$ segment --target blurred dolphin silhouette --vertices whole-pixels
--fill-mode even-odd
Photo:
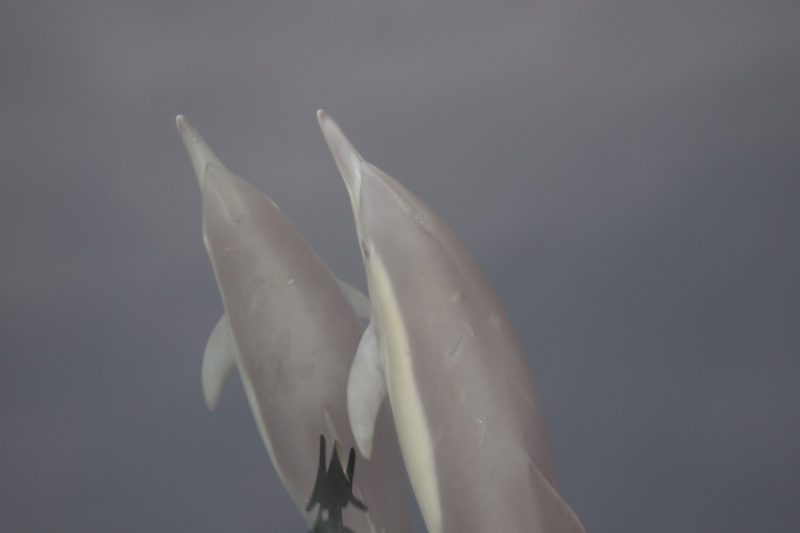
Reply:
[[[313,491],[318,467],[318,442],[322,433],[348,450],[354,444],[346,413],[346,389],[348,373],[363,327],[358,318],[367,319],[370,303],[357,290],[337,280],[272,201],[248,183],[227,170],[183,116],[177,116],[177,126],[198,177],[203,199],[203,236],[226,311],[209,337],[202,366],[203,391],[210,410],[217,404],[227,371],[237,365],[255,421],[278,476],[310,528],[316,516],[305,507]],[[344,510],[343,523],[355,532],[408,532],[406,499],[402,487],[387,481],[402,476],[402,464],[394,442],[393,430],[387,418],[379,427],[382,455],[360,460],[359,474],[352,487],[353,494],[368,507],[368,513],[353,506]]]
[[[330,117],[321,110],[317,113],[320,126],[349,193],[369,288],[373,317],[362,337],[348,380],[348,411],[356,443],[365,456],[380,452],[381,443],[373,443],[376,417],[387,391],[405,465],[429,532],[575,533],[584,531],[580,521],[558,493],[540,401],[519,342],[502,305],[484,275],[459,239],[429,207],[394,179],[363,159]]]

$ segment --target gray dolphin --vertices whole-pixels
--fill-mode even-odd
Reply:
[[[376,417],[387,390],[405,464],[425,522],[430,532],[576,533],[585,531],[580,521],[558,493],[545,424],[536,389],[526,366],[524,352],[500,301],[462,242],[426,204],[395,180],[363,159],[328,114],[318,111],[319,124],[348,190],[368,281],[372,318],[361,340],[349,377],[348,406],[350,421],[359,449],[367,456],[381,445],[372,443]]]
[[[324,471],[324,447],[319,449],[321,435],[342,446],[345,454],[354,444],[346,413],[346,389],[348,373],[358,342],[370,305],[359,291],[337,280],[272,201],[248,183],[227,170],[185,118],[177,116],[177,126],[197,174],[203,198],[203,236],[226,311],[209,338],[202,366],[203,389],[209,409],[215,408],[226,376],[232,367],[237,365],[255,421],[277,474],[310,528],[314,522],[315,510],[306,511],[320,467]],[[402,484],[394,482],[403,471],[391,424],[386,413],[378,431],[383,454],[368,460],[360,456],[351,493],[368,507],[367,513],[351,506],[344,508],[343,523],[357,533],[406,532],[408,510]]]

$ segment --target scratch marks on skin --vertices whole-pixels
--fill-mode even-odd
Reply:
[[[412,219],[427,232],[431,234],[432,229],[427,218],[424,213],[419,210],[415,209],[410,209],[410,214]]]
[[[451,357],[457,358],[460,356],[459,351],[463,342],[463,334],[459,334],[458,336],[453,339],[447,349],[447,354]]]
[[[465,339],[465,335],[469,335],[469,338],[474,338],[474,332],[470,326],[465,322],[460,323],[461,331],[451,340],[444,352],[451,358],[459,359],[461,355],[461,349]]]

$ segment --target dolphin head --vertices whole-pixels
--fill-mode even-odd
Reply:
[[[176,125],[182,140],[191,160],[198,182],[202,191],[206,167],[211,164],[223,170],[224,166],[217,156],[212,151],[204,140],[183,115],[176,116]]]
[[[240,224],[246,216],[260,210],[272,212],[273,216],[283,217],[277,204],[250,184],[229,171],[209,147],[204,140],[183,115],[178,115],[176,119],[177,127],[192,163],[207,207],[214,211],[220,211],[229,222]]]
[[[361,165],[364,160],[346,137],[338,125],[324,110],[320,109],[317,114],[319,124],[332,155],[345,183],[352,204],[355,217],[359,219],[359,203],[362,180],[362,169]]]
[[[371,255],[376,252],[382,257],[406,250],[410,251],[419,245],[420,240],[435,243],[441,240],[441,231],[449,231],[429,207],[399,182],[374,165],[366,161],[353,146],[336,122],[324,110],[318,110],[317,117],[323,134],[344,182],[350,199],[360,246],[365,266],[369,267]],[[391,249],[386,249],[387,243]]]

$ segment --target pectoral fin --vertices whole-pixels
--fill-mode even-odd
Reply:
[[[367,323],[370,319],[371,313],[371,305],[369,300],[362,292],[345,282],[337,279],[339,287],[342,293],[349,302],[359,319],[360,319]]]
[[[202,383],[205,400],[209,410],[213,411],[217,404],[227,375],[236,362],[236,350],[232,336],[230,332],[227,316],[223,314],[211,333],[206,345],[202,366]]]
[[[347,391],[347,400],[348,414],[354,438],[359,451],[368,459],[371,455],[372,441],[377,415],[387,393],[384,371],[379,352],[379,346],[375,328],[375,322],[371,321],[364,333],[360,342],[350,370]]]

